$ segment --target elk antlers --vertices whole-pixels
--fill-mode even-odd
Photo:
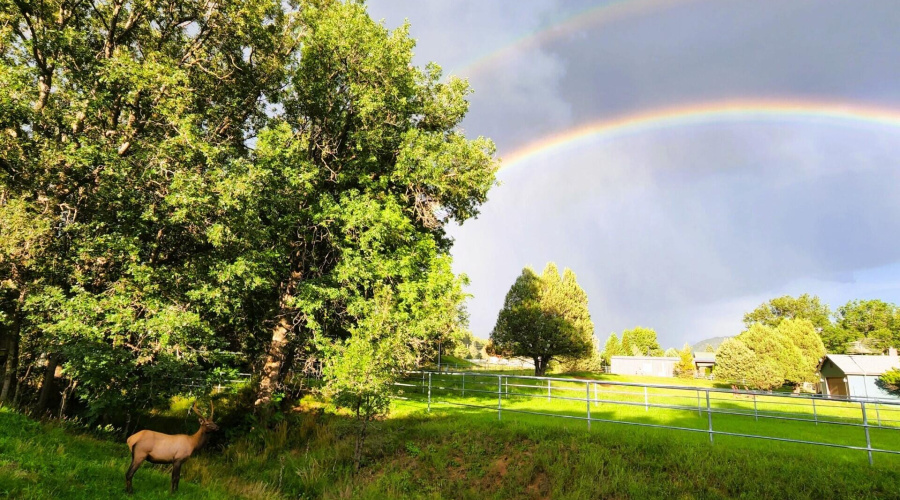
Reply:
[[[210,405],[211,411],[209,415],[209,417],[205,417],[197,410],[196,405],[196,400],[195,400],[192,405],[191,410],[192,411],[198,416],[203,419],[206,420],[212,421],[213,420],[214,412],[214,406],[212,401],[210,401]]]

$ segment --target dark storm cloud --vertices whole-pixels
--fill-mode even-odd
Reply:
[[[504,184],[493,191],[480,218],[453,230],[455,267],[472,278],[471,327],[478,336],[488,335],[508,287],[525,264],[541,268],[549,259],[574,269],[588,293],[598,335],[640,324],[657,328],[666,346],[739,332],[742,312],[780,293],[819,293],[835,307],[848,299],[874,294],[889,300],[899,300],[900,203],[892,193],[900,180],[900,132],[896,129],[772,121],[652,132],[558,150],[500,173]],[[538,45],[526,46],[468,76],[475,90],[465,128],[470,135],[485,134],[497,140],[501,157],[542,136],[610,116],[687,103],[743,97],[789,97],[860,102],[877,106],[900,106],[900,10],[895,2],[713,0],[692,2],[610,24],[584,27]],[[420,64],[433,59],[448,68],[472,68],[470,62],[560,17],[589,7],[591,2],[545,2],[447,2],[371,2],[371,13],[393,27],[409,17]]]

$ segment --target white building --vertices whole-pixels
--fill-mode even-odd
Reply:
[[[676,364],[680,361],[679,357],[628,356],[627,356],[612,356],[610,359],[610,373],[622,375],[643,375],[665,377],[673,377]]]

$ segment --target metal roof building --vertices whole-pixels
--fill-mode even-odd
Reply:
[[[696,376],[706,376],[710,374],[715,366],[716,360],[715,353],[701,352],[695,352],[693,355],[693,359]]]
[[[820,380],[819,387],[820,393],[829,397],[879,399],[898,399],[898,395],[893,395],[877,386],[876,381],[885,372],[895,368],[900,368],[900,358],[892,348],[889,355],[826,355],[819,368]]]

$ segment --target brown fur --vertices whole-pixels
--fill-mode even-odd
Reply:
[[[208,419],[202,416],[196,409],[196,402],[191,408],[199,417],[200,428],[192,435],[181,434],[175,435],[166,434],[148,430],[142,430],[127,438],[127,443],[131,451],[132,461],[126,473],[126,493],[132,493],[132,478],[136,471],[145,460],[157,464],[173,464],[171,492],[177,491],[180,478],[180,469],[182,465],[194,452],[205,444],[208,432],[217,431],[218,427],[212,420],[214,412],[213,408]]]

